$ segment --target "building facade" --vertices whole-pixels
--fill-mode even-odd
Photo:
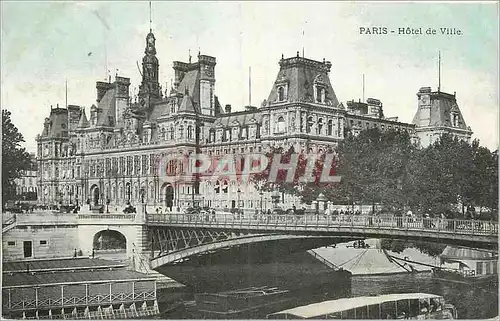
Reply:
[[[38,201],[44,204],[73,204],[108,207],[111,212],[126,204],[171,207],[199,204],[212,207],[268,208],[272,205],[269,193],[260,193],[253,183],[244,180],[177,177],[164,174],[178,170],[176,161],[162,161],[189,154],[202,153],[212,158],[220,158],[228,155],[241,156],[269,151],[273,147],[293,148],[297,152],[315,153],[330,150],[350,131],[355,134],[363,128],[374,127],[415,131],[416,125],[403,123],[383,116],[382,103],[374,98],[364,103],[347,102],[347,109],[338,99],[328,77],[332,64],[327,61],[317,61],[298,56],[280,59],[277,77],[269,95],[258,107],[247,105],[243,111],[233,111],[231,105],[222,106],[215,94],[215,75],[216,57],[198,54],[198,62],[174,62],[175,81],[171,90],[163,92],[158,81],[159,72],[154,35],[151,31],[146,38],[145,54],[142,61],[142,80],[137,97],[131,97],[129,93],[130,80],[117,75],[114,82],[96,82],[97,95],[96,104],[91,106],[89,119],[80,105],[51,109],[50,116],[45,120],[43,133],[37,136],[38,148]],[[290,206],[299,202],[294,198],[284,195],[281,201]]]
[[[20,177],[15,179],[14,181],[16,185],[16,199],[22,201],[36,201],[37,199],[38,186],[37,185],[37,164],[36,157],[35,153],[30,153],[31,161],[31,165],[29,169],[22,171]]]

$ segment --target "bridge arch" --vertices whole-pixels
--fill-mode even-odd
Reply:
[[[225,250],[232,247],[254,245],[275,242],[287,242],[300,241],[304,246],[303,250],[314,248],[331,244],[344,242],[353,238],[324,237],[301,235],[273,234],[240,234],[236,235],[231,233],[226,233],[210,236],[213,241],[206,241],[207,235],[200,234],[195,231],[184,231],[183,235],[188,235],[189,238],[198,239],[198,244],[189,245],[185,244],[177,249],[169,251],[165,253],[154,253],[152,257],[151,264],[151,269],[157,269],[163,266],[182,262],[194,256],[205,255],[216,252]],[[175,241],[175,233],[169,233],[172,237],[168,240],[163,240],[171,243]]]
[[[125,235],[123,235],[120,231],[107,229],[106,230],[102,230],[94,234],[93,241],[93,248],[97,250],[121,250],[126,251],[127,245],[127,240]]]
[[[95,255],[105,258],[124,260],[132,257],[135,252],[141,253],[146,245],[143,235],[145,233],[142,225],[132,222],[122,221],[120,222],[114,218],[94,220],[90,214],[88,218],[85,217],[79,220],[78,229],[78,242],[84,256],[91,256],[94,248]]]

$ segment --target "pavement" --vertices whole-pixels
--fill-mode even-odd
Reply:
[[[99,259],[81,258],[75,258],[53,259],[18,261],[2,262],[2,270],[4,273],[9,272],[27,272],[28,266],[30,272],[36,272],[66,270],[79,270],[86,269],[109,268],[115,268],[124,267],[126,266],[122,263]]]
[[[97,270],[93,271],[58,272],[26,273],[3,273],[2,288],[18,286],[38,286],[65,283],[84,284],[89,282],[104,281],[115,281],[138,280],[146,281],[147,280],[155,280],[154,276],[148,276],[138,272],[127,270]]]

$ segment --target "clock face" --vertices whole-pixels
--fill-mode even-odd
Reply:
[[[149,37],[148,40],[148,42],[151,46],[154,42],[154,38],[153,37]]]
[[[206,66],[205,68],[205,72],[208,77],[209,75],[209,77],[213,75],[212,70],[210,66]]]
[[[428,104],[429,102],[429,96],[426,95],[421,97],[423,98],[421,100],[423,105],[424,104]]]

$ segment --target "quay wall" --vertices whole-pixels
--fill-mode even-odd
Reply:
[[[2,253],[4,261],[26,259],[65,257],[70,257],[74,255],[74,249],[80,249],[77,231],[78,227],[75,215],[46,213],[31,213],[29,214],[17,214],[15,225],[3,234],[2,241]]]

